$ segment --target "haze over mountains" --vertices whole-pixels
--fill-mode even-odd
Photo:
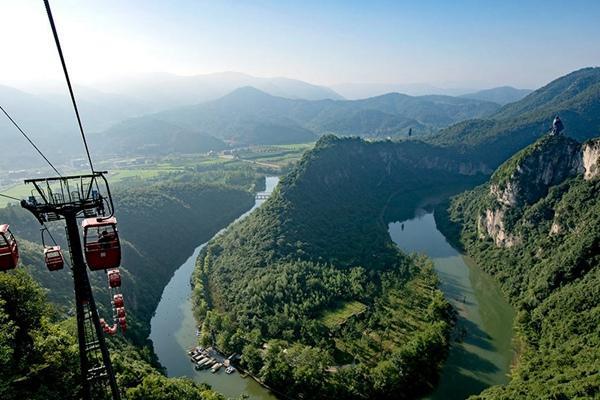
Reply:
[[[342,99],[342,97],[333,90],[323,86],[314,85],[303,81],[282,77],[264,78],[236,72],[224,72],[189,76],[181,76],[164,73],[137,76],[101,83],[108,91],[134,98],[153,107],[155,111],[168,108],[199,103],[217,99],[241,87],[251,86],[275,96],[279,96],[294,99],[320,100],[325,99]]]
[[[223,149],[230,146],[310,142],[325,134],[378,138],[406,137],[410,129],[414,136],[442,133],[432,141],[438,144],[451,145],[466,135],[469,141],[490,144],[486,137],[507,141],[503,157],[531,140],[520,136],[546,129],[554,113],[563,113],[569,129],[584,129],[577,117],[576,107],[593,107],[599,99],[594,87],[597,68],[577,71],[555,81],[520,100],[501,107],[505,103],[526,95],[529,91],[507,87],[501,87],[462,95],[458,97],[438,95],[411,96],[398,93],[391,93],[359,100],[345,100],[331,89],[285,78],[258,78],[234,72],[186,77],[164,74],[144,76],[124,82],[105,83],[106,92],[86,87],[75,87],[84,125],[99,153],[122,154],[163,154],[182,151],[197,152]],[[67,161],[81,150],[76,138],[78,134],[67,94],[58,88],[47,88],[31,94],[6,86],[0,86],[0,101],[31,136],[43,146],[57,162]],[[35,161],[28,157],[27,144],[5,119],[0,124],[0,137],[15,144],[16,153],[7,155],[3,162],[13,167]],[[579,93],[586,85],[591,86],[583,93]],[[507,135],[517,129],[517,136]],[[579,82],[570,86],[571,78]]]
[[[444,96],[429,96],[415,97],[394,93],[367,99],[354,101],[336,100],[299,100],[273,96],[252,87],[244,87],[212,102],[165,111],[151,116],[190,129],[195,129],[237,144],[294,143],[311,141],[323,134],[332,133],[343,135],[376,136],[382,137],[406,134],[411,127],[415,133],[427,133],[461,120],[490,115],[500,107],[495,103]]]
[[[477,92],[469,93],[461,95],[460,97],[493,102],[503,105],[520,100],[533,91],[529,89],[519,89],[509,86],[503,86],[494,88],[482,90]]]

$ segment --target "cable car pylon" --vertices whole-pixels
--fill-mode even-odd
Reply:
[[[114,210],[105,172],[96,171],[88,175],[45,178],[24,180],[26,184],[32,184],[36,193],[21,202],[21,206],[31,212],[42,224],[49,221],[65,220],[69,251],[71,256],[75,296],[81,374],[82,398],[86,400],[110,398],[114,400],[120,400],[120,394],[117,385],[102,327],[88,277],[77,218],[95,218],[99,221],[107,220],[112,222]],[[99,189],[104,187],[106,195]]]

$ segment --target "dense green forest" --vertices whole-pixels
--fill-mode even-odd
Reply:
[[[131,333],[138,343],[143,343],[149,334],[149,324],[163,289],[177,266],[186,259],[196,246],[209,238],[253,205],[253,196],[249,191],[237,188],[200,183],[181,183],[160,183],[143,187],[115,190],[114,194],[123,251],[122,259],[123,287],[131,314],[134,318]],[[22,248],[22,257],[30,267],[29,271],[49,292],[48,297],[67,314],[71,308],[73,299],[71,277],[67,270],[50,273],[43,267],[42,252],[40,241],[39,223],[26,211],[17,206],[0,209],[0,220],[10,222]],[[105,275],[101,273],[89,273],[100,307],[107,306],[109,298]],[[64,245],[64,230],[56,229],[54,236]]]
[[[129,328],[125,338],[111,337],[109,341],[120,388],[128,399],[174,399],[178,398],[215,399],[222,398],[206,388],[183,379],[168,379],[162,375],[147,339],[149,332],[149,324],[163,289],[177,266],[184,261],[198,244],[205,241],[249,208],[254,203],[252,191],[263,185],[261,175],[252,171],[235,171],[176,174],[145,182],[133,181],[117,187],[114,192],[123,252],[122,273]],[[78,352],[74,331],[72,279],[67,269],[51,273],[44,266],[38,224],[28,212],[15,205],[0,209],[0,220],[8,222],[19,240],[21,263],[17,271],[7,273],[0,295],[3,326],[7,329],[2,335],[2,384],[0,398],[23,398],[23,393],[31,393],[31,398],[77,398]],[[89,273],[101,316],[108,314],[109,300],[105,273]],[[54,235],[64,246],[64,230],[53,228]],[[74,358],[62,364],[61,356]],[[39,382],[39,387],[31,386],[27,382]],[[21,310],[19,301],[29,308]]]
[[[0,275],[0,398],[7,400],[16,400],[79,399],[79,357],[75,331],[75,322],[72,318],[64,320],[47,300],[44,290],[23,269]],[[198,385],[187,379],[168,379],[151,365],[151,356],[148,351],[141,350],[123,339],[115,338],[109,341],[111,349],[113,364],[123,399],[140,400],[160,400],[175,399],[216,400],[225,399],[204,385]]]
[[[479,175],[465,175],[459,163],[441,151],[430,159],[422,155],[430,146],[419,143],[366,142],[357,138],[340,139],[327,135],[283,178],[274,194],[263,206],[210,242],[200,254],[194,277],[195,314],[202,324],[202,342],[215,344],[225,352],[241,352],[244,365],[268,384],[293,397],[303,396],[325,398],[412,398],[425,394],[435,385],[439,367],[445,357],[452,320],[450,307],[437,288],[437,281],[429,261],[404,255],[395,247],[387,232],[387,221],[410,217],[417,206],[428,197],[458,192],[482,179]]]
[[[428,260],[400,253],[387,234],[387,223],[411,217],[416,207],[479,185],[496,170],[488,183],[455,198],[448,209],[436,213],[446,232],[500,282],[519,313],[517,328],[523,349],[509,385],[485,390],[481,398],[545,397],[550,398],[584,398],[598,394],[598,278],[599,230],[598,178],[590,179],[582,152],[586,147],[564,136],[549,136],[526,147],[544,133],[557,111],[565,122],[567,134],[581,141],[599,134],[600,68],[587,68],[562,77],[518,102],[507,105],[485,120],[472,120],[452,126],[426,142],[415,140],[395,142],[324,136],[281,181],[273,196],[250,216],[210,242],[201,253],[193,276],[195,313],[202,326],[201,339],[226,351],[241,353],[243,366],[270,386],[290,396],[309,398],[416,398],[431,391],[446,355],[453,313],[437,287],[438,281]],[[249,168],[203,165],[151,179],[129,179],[114,190],[123,250],[123,288],[131,318],[127,339],[110,339],[120,384],[130,399],[219,398],[205,387],[161,375],[147,341],[150,318],[172,273],[198,244],[207,240],[253,204],[253,194],[265,173],[248,161]],[[37,222],[23,209],[14,206],[0,209],[0,222],[9,222],[20,243],[23,270],[2,275],[0,298],[0,357],[3,395],[25,398],[37,386],[38,398],[53,398],[63,386],[75,385],[64,397],[75,396],[77,366],[72,365],[77,350],[73,338],[71,278],[67,270],[51,273],[44,269]],[[346,130],[379,121],[384,132],[403,118],[383,119],[361,108],[346,121],[332,121]],[[91,280],[102,315],[108,305],[105,274],[93,273]],[[378,106],[392,111],[404,104],[401,97],[377,98]],[[258,112],[273,103],[254,91]],[[293,122],[292,134],[305,135],[309,130]],[[249,124],[250,134],[262,134],[264,126]],[[55,226],[52,231],[64,247],[64,232]],[[280,127],[272,123],[267,133],[277,136]],[[233,100],[235,108],[246,107],[248,102]],[[496,169],[505,160],[525,146],[523,150]],[[233,123],[248,124],[242,117]]]
[[[517,310],[516,330],[520,344],[520,353],[509,384],[490,388],[477,397],[482,399],[543,398],[554,399],[597,398],[600,394],[600,339],[600,190],[598,150],[600,143],[598,139],[583,145],[562,136],[546,136],[517,154],[498,169],[488,183],[454,198],[447,209],[441,208],[437,214],[438,225],[463,246],[479,265],[496,278]]]

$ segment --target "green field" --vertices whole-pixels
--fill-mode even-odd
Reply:
[[[346,325],[354,325],[354,332],[342,330],[335,338],[336,348],[336,357],[339,361],[356,360],[371,365],[376,358],[378,354],[393,352],[412,340],[417,335],[428,329],[437,320],[431,316],[431,304],[441,304],[442,300],[441,293],[435,290],[436,278],[432,271],[432,266],[420,258],[417,262],[422,264],[421,268],[412,279],[406,282],[396,281],[390,282],[373,308],[370,312],[374,315],[369,318],[369,323],[354,319],[348,321]],[[328,317],[323,323],[330,329],[336,319],[334,315],[327,313],[322,318]],[[346,307],[337,310],[332,314],[339,314],[337,322],[345,315],[349,315],[350,309]]]
[[[108,178],[111,184],[123,183],[129,180],[138,180],[153,179],[165,174],[181,172],[200,172],[238,168],[242,169],[255,168],[275,174],[279,174],[299,160],[305,151],[313,147],[315,143],[299,144],[264,146],[255,146],[235,151],[235,155],[210,155],[202,154],[181,156],[177,155],[167,156],[139,166],[117,167],[112,166],[122,160],[114,159],[97,162],[97,170],[109,170]],[[0,189],[0,193],[17,198],[27,198],[31,193],[32,187],[20,183],[6,188]],[[0,196],[0,207],[4,207],[10,203],[15,204],[17,200],[11,200]],[[89,171],[70,171],[62,173],[70,175],[84,174]]]
[[[111,184],[118,183],[128,179],[134,178],[147,179],[156,177],[162,173],[177,171],[181,171],[184,169],[164,168],[157,167],[152,169],[120,169],[109,172],[108,178]],[[21,199],[21,198],[26,199],[31,193],[33,186],[22,183],[0,190],[2,194]],[[9,204],[14,204],[18,202],[4,197],[0,197],[0,207],[4,207]],[[88,173],[88,171],[69,172],[70,175],[74,175]]]
[[[363,313],[367,309],[366,305],[358,301],[349,301],[338,304],[334,309],[326,310],[318,320],[325,325],[328,329],[332,330],[342,325],[350,318]]]

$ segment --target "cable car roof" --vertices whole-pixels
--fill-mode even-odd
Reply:
[[[8,232],[9,226],[8,224],[0,224],[0,234],[3,234]]]
[[[115,217],[106,218],[106,219],[102,218],[98,218],[94,217],[95,218],[88,218],[83,220],[82,225],[83,228],[89,228],[105,226],[112,225],[116,225],[117,221]]]

